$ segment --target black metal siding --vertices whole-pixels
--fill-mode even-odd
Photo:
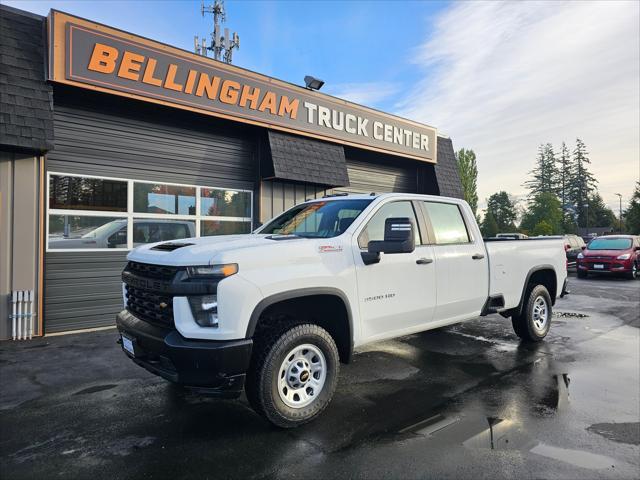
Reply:
[[[54,120],[56,148],[47,155],[47,171],[93,175],[255,190],[258,175],[255,154],[256,129],[239,127],[207,117],[135,101],[90,93],[57,90]],[[125,252],[48,252],[45,256],[44,324],[46,333],[113,325],[116,313],[122,308],[120,274],[125,263]]]

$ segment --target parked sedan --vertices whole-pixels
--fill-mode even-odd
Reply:
[[[640,264],[640,242],[637,236],[625,235],[616,235],[596,238],[590,242],[578,256],[577,261],[577,273],[578,277],[583,278],[587,277],[589,273],[619,273],[623,274],[629,278],[634,279],[638,277],[638,268]]]
[[[577,266],[577,259],[579,254],[581,253],[585,246],[584,240],[580,237],[576,235],[569,234],[564,236],[565,242],[565,249],[567,260],[567,267],[572,268]]]

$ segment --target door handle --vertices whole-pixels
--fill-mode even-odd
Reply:
[[[416,259],[416,264],[420,265],[429,264],[433,262],[433,259],[427,258],[421,258],[417,260]]]
[[[483,254],[477,253],[473,255],[472,254],[472,259],[477,260],[483,259],[486,256]]]

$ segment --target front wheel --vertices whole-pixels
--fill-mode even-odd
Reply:
[[[587,278],[588,274],[586,271],[583,271],[579,269],[577,269],[577,277],[582,279]]]
[[[538,342],[545,338],[550,328],[552,313],[552,307],[551,298],[548,291],[544,285],[536,285],[529,288],[528,293],[524,300],[524,303],[521,314],[512,316],[512,322],[515,333],[521,338],[526,341]]]
[[[326,330],[312,323],[294,326],[271,338],[256,338],[252,364],[247,376],[246,389],[247,398],[255,411],[277,426],[285,428],[290,428],[309,422],[321,413],[329,404],[335,391],[339,372],[339,356],[334,340]]]
[[[632,280],[637,278],[638,276],[638,268],[636,263],[634,262],[631,269],[627,274],[627,278],[632,279]]]

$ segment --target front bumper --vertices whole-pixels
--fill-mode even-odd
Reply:
[[[239,396],[244,385],[245,373],[249,366],[253,341],[249,339],[222,341],[184,339],[177,330],[157,326],[141,320],[125,309],[116,316],[116,324],[120,333],[132,340],[134,348],[134,356],[125,352],[134,362],[151,372],[172,382],[201,390],[216,396],[233,398]]]
[[[591,261],[586,262],[583,260],[577,264],[577,269],[580,271],[592,273],[626,273],[632,271],[632,263],[624,260],[606,261],[601,262]],[[596,263],[598,265],[602,265],[602,268],[595,268]]]

